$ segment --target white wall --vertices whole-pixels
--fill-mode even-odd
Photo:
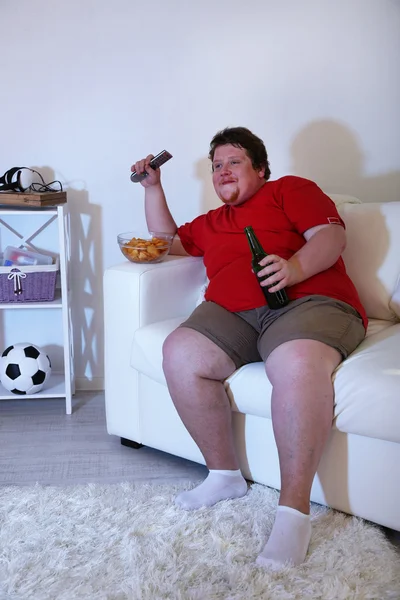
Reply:
[[[175,158],[163,167],[163,181],[173,214],[179,224],[218,204],[211,189],[207,157],[209,140],[217,130],[228,125],[246,125],[266,141],[274,179],[290,172],[312,178],[327,191],[351,193],[367,201],[400,200],[400,80],[397,61],[400,55],[400,3],[396,0],[201,0],[196,5],[187,0],[152,0],[149,4],[132,0],[58,0],[2,0],[0,4],[1,36],[0,40],[1,112],[0,172],[16,165],[39,166],[46,175],[56,175],[66,184],[73,221],[74,314],[76,370],[80,385],[100,387],[103,378],[102,275],[105,268],[121,260],[115,235],[144,226],[143,189],[129,180],[130,164],[140,157],[167,148]]]

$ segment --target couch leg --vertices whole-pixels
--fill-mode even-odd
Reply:
[[[121,446],[122,445],[135,449],[140,449],[144,445],[137,442],[124,438],[120,437],[121,442]]]

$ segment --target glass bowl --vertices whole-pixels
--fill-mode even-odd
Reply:
[[[123,255],[130,261],[134,263],[157,263],[162,261],[168,254],[171,247],[174,236],[170,234],[159,232],[127,232],[119,234],[117,237],[118,244]]]

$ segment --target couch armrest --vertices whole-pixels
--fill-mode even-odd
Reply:
[[[202,259],[192,257],[168,256],[163,262],[148,265],[134,264],[127,261],[109,268],[105,271],[103,283],[104,289],[105,373],[105,390],[107,429],[109,433],[141,442],[137,389],[138,373],[129,365],[134,332],[140,327],[159,321],[176,317],[189,315],[195,307],[202,288],[206,280],[205,270]]]
[[[125,262],[114,266],[106,270],[104,277],[104,290],[106,309],[106,318],[110,317],[108,310],[115,311],[118,306],[117,316],[119,322],[123,321],[123,328],[130,322],[134,325],[134,329],[162,320],[190,314],[195,307],[202,287],[206,280],[205,270],[202,259],[191,257],[170,255],[162,262],[148,265]]]

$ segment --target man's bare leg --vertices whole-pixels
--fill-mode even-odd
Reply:
[[[240,472],[233,441],[231,407],[222,382],[236,370],[235,364],[227,354],[201,333],[189,328],[178,328],[165,340],[163,348],[163,368],[170,393],[176,408],[183,422],[201,451],[210,470],[208,477],[200,486],[188,492],[184,492],[177,497],[176,501],[181,507],[189,510],[212,505],[224,499],[241,497],[247,493],[247,484]]]
[[[272,416],[274,433],[278,449],[281,475],[281,492],[276,519],[269,539],[257,563],[264,566],[277,567],[286,562],[298,565],[305,560],[311,534],[309,515],[311,486],[328,437],[332,427],[333,409],[333,396],[332,373],[341,361],[340,352],[320,342],[313,340],[295,340],[283,344],[275,349],[266,361],[266,372],[273,386],[272,405]]]

